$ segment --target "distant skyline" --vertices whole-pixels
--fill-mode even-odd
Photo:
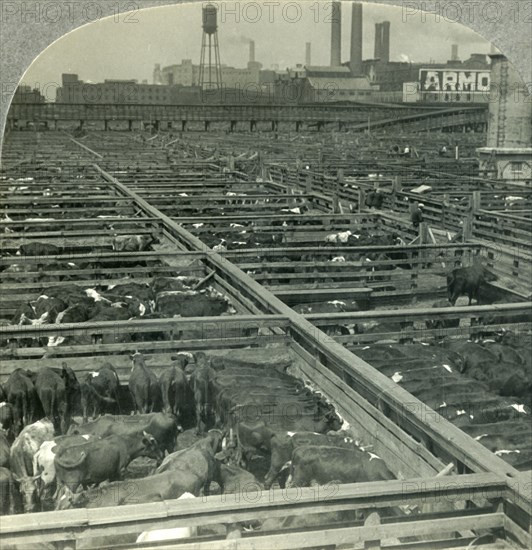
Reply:
[[[111,17],[84,26],[66,35],[51,45],[35,60],[21,80],[25,84],[42,87],[54,83],[61,84],[61,73],[75,73],[84,81],[101,82],[106,79],[134,79],[151,83],[155,63],[164,66],[181,63],[182,59],[192,59],[192,63],[199,63],[202,32],[201,23],[201,4],[195,3],[145,9],[135,12],[127,23],[122,13],[118,23]],[[298,9],[295,2],[272,2],[270,8],[257,2],[213,2],[219,7],[218,20],[218,33],[222,64],[244,68],[248,60],[250,39],[255,40],[256,58],[266,69],[278,64],[280,70],[305,62],[305,42],[312,42],[312,65],[328,65],[330,60],[330,3],[301,2]],[[375,23],[387,20],[391,22],[391,61],[444,62],[451,58],[451,44],[459,44],[459,58],[465,60],[473,53],[490,53],[491,43],[463,25],[428,16],[423,23],[421,15],[404,20],[401,7],[372,4],[363,4],[364,23],[363,59],[373,58]],[[342,2],[342,62],[348,61],[351,18],[351,2]]]

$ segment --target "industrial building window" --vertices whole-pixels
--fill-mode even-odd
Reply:
[[[518,175],[522,174],[523,170],[523,163],[521,162],[512,162],[511,165],[511,170],[514,175]]]

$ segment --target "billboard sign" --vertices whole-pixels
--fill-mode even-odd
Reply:
[[[466,70],[432,69],[420,69],[419,78],[420,92],[476,92],[489,92],[490,88],[490,71],[480,70]]]

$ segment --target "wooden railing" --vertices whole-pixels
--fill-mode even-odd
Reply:
[[[453,199],[459,195],[436,193],[428,195],[422,195],[403,190],[401,178],[377,178],[373,180],[366,178],[344,178],[343,174],[336,177],[320,174],[305,170],[290,169],[271,164],[268,169],[271,178],[287,186],[301,190],[318,192],[329,196],[336,197],[338,202],[345,201],[351,210],[358,211],[365,208],[365,194],[377,185],[384,198],[382,209],[392,211],[403,216],[409,214],[411,203],[422,202],[424,220],[431,225],[445,230],[463,232],[465,239],[478,239],[506,246],[516,247],[532,255],[532,243],[530,239],[531,223],[529,218],[513,215],[511,210],[506,211],[503,217],[482,208],[484,207],[499,211],[509,204],[507,197],[513,196],[524,198],[517,203],[520,208],[532,205],[532,194],[528,191],[508,191],[507,193],[490,191],[462,191],[459,196],[467,200],[458,202]]]
[[[393,539],[400,549],[403,541],[415,536],[420,546],[436,539],[454,546],[460,541],[462,547],[475,541],[477,531],[499,529],[525,545],[529,540],[523,528],[508,515],[504,503],[528,498],[525,478],[509,489],[507,480],[490,474],[473,474],[449,479],[438,477],[345,485],[335,485],[263,491],[256,487],[242,488],[237,494],[199,498],[192,500],[172,500],[135,505],[134,479],[131,483],[132,491],[131,504],[125,507],[88,508],[54,513],[53,521],[47,512],[1,518],[0,533],[5,546],[38,543],[65,542],[75,547],[77,542],[97,537],[122,536],[132,544],[139,533],[155,529],[187,527],[216,527],[223,533],[228,526],[291,516],[306,516],[351,510],[354,518],[348,523],[330,524],[327,529],[296,531],[277,528],[273,531],[244,532],[241,539],[225,540],[225,535],[195,537],[160,543],[145,543],[134,546],[139,548],[215,550],[253,548],[257,550],[303,548],[347,543],[352,545],[370,540],[374,548],[380,548],[385,539]],[[484,506],[465,512],[463,504],[477,500]],[[354,520],[356,511],[365,512],[366,520]],[[457,509],[449,510],[450,503],[464,503]],[[396,510],[395,515],[387,516],[385,508]],[[407,515],[400,510],[417,510]],[[447,512],[433,513],[447,507]]]

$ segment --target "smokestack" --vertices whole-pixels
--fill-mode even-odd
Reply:
[[[453,61],[457,61],[459,60],[458,53],[458,44],[453,44],[451,50],[451,60]]]
[[[383,62],[388,63],[390,59],[390,22],[385,20],[382,24],[382,40],[381,59]]]
[[[311,43],[309,42],[306,43],[305,60],[305,64],[307,67],[311,65]]]
[[[363,22],[362,3],[352,3],[352,10],[351,33],[350,64],[351,75],[358,75],[362,74],[362,51],[363,29]]]
[[[255,61],[255,42],[252,40],[250,40],[249,45],[249,62],[254,63]]]
[[[341,3],[336,1],[332,3],[332,13],[331,36],[331,66],[341,66]]]
[[[374,57],[375,59],[379,59],[381,58],[382,46],[382,24],[380,23],[376,23],[375,26],[375,36],[374,53]]]

